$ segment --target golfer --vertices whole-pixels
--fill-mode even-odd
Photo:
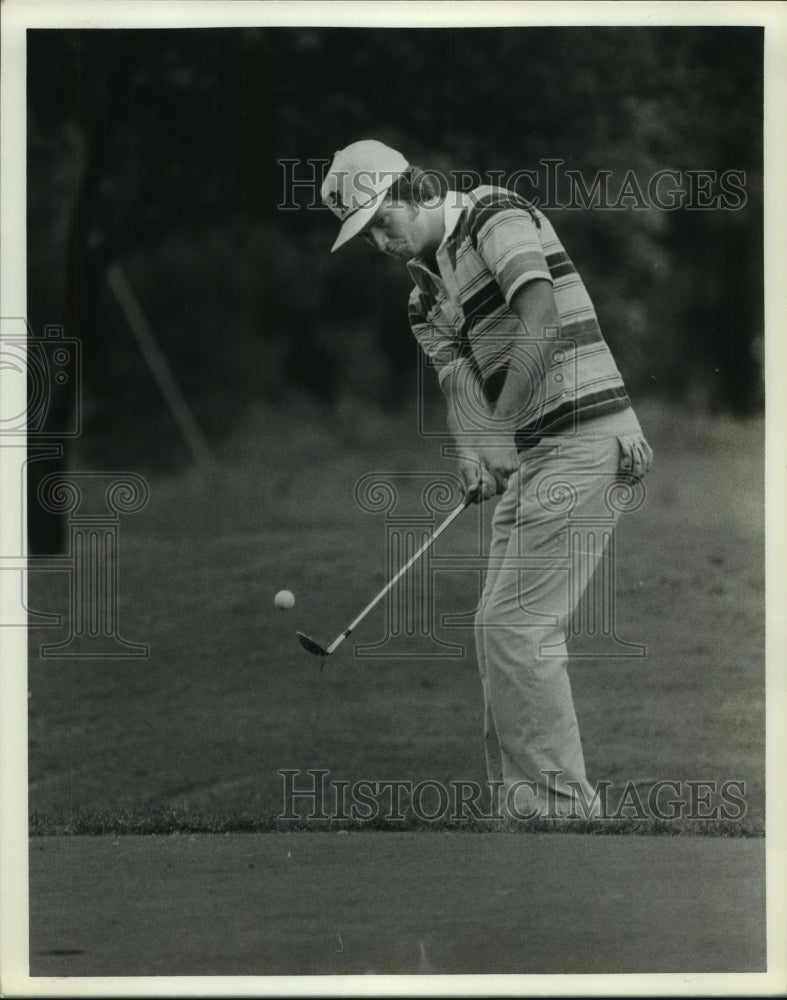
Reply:
[[[377,141],[363,139],[336,153],[322,187],[322,198],[342,223],[333,251],[357,235],[406,266],[413,283],[409,301],[409,324],[435,371],[447,403],[447,426],[455,441],[458,466],[466,497],[476,503],[500,495],[494,515],[487,577],[475,620],[475,639],[485,707],[485,744],[488,781],[500,782],[508,812],[515,817],[575,814],[578,791],[592,800],[567,670],[567,636],[570,620],[603,553],[591,545],[569,550],[569,522],[616,521],[608,500],[610,486],[622,476],[643,477],[653,459],[583,283],[545,215],[515,193],[497,186],[480,186],[464,194],[450,189],[433,173],[411,165],[401,153]]]

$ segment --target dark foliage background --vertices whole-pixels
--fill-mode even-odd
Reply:
[[[178,433],[104,280],[107,265],[121,263],[206,435],[218,444],[249,400],[264,398],[279,406],[302,390],[334,408],[344,400],[394,408],[412,400],[417,351],[406,322],[406,274],[360,245],[330,256],[336,221],[314,198],[326,162],[335,150],[360,137],[377,137],[402,149],[411,160],[436,169],[510,173],[553,159],[591,181],[599,171],[610,171],[613,196],[630,170],[644,187],[657,170],[745,172],[746,202],[736,210],[666,211],[628,199],[617,211],[558,209],[549,212],[591,291],[608,340],[635,399],[650,395],[743,416],[762,406],[762,30],[736,27],[598,27],[594,28],[394,29],[29,30],[28,34],[28,106],[29,318],[34,331],[55,323],[84,344],[84,439],[104,461],[107,452],[133,462],[183,452]],[[288,173],[303,183],[286,192]]]

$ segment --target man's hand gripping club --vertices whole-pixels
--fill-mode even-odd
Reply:
[[[476,504],[502,493],[506,488],[509,476],[517,469],[517,456],[513,445],[491,442],[480,446],[463,445],[459,450],[458,461],[458,470],[466,499]]]

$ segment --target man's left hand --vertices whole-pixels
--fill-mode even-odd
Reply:
[[[515,447],[510,443],[489,443],[481,448],[481,458],[485,467],[494,479],[496,486],[496,493],[499,494],[505,491],[510,475],[515,472],[519,464],[519,460]]]

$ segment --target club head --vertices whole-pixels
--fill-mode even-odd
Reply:
[[[303,648],[312,654],[324,657],[328,655],[327,650],[302,632],[297,632],[297,638]]]

